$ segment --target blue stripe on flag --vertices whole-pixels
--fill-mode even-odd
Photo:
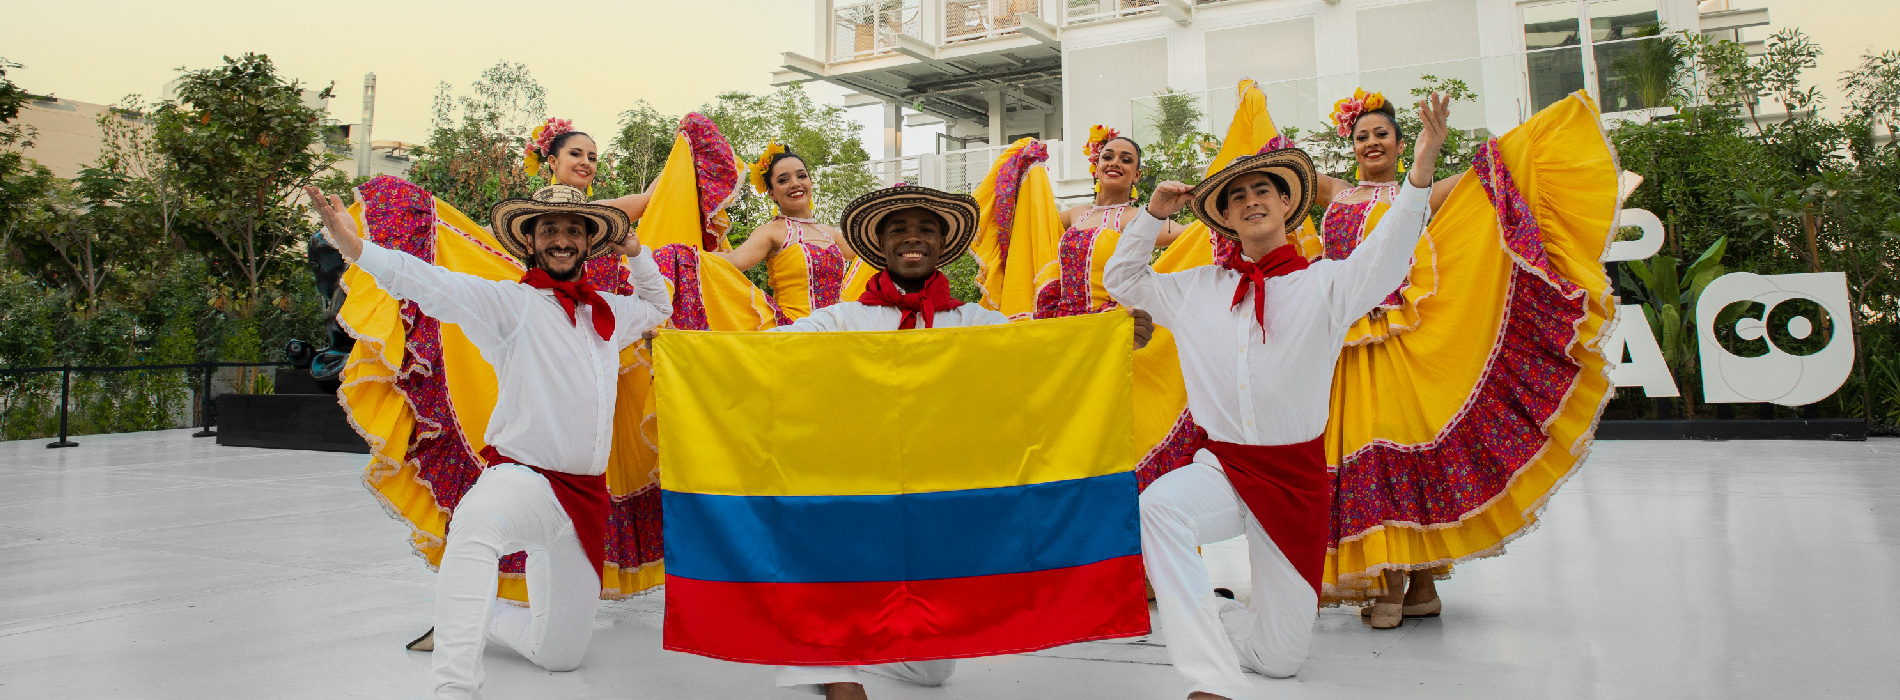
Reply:
[[[1133,471],[1102,476],[1001,488],[873,496],[732,496],[663,491],[667,573],[705,581],[799,583],[925,580],[1031,572],[1085,565],[1139,553],[1138,491]]]

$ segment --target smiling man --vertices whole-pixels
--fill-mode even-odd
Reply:
[[[588,647],[601,587],[609,498],[604,474],[610,450],[621,350],[671,315],[670,296],[657,265],[629,232],[631,222],[621,209],[588,203],[580,189],[554,184],[537,191],[532,199],[506,199],[493,209],[495,237],[529,268],[520,281],[497,281],[454,272],[362,239],[341,200],[309,190],[335,246],[393,296],[416,303],[423,313],[458,327],[494,367],[499,393],[484,436],[486,467],[453,511],[437,579],[432,660],[437,698],[480,698],[483,647],[493,638],[550,671],[577,668]],[[626,255],[635,296],[602,295],[580,279],[583,262],[605,254]],[[529,608],[517,608],[496,599],[499,559],[525,549]]]
[[[947,277],[938,270],[964,256],[978,228],[979,206],[972,197],[923,187],[899,185],[865,194],[847,206],[841,219],[844,236],[861,257],[881,270],[857,301],[835,304],[773,331],[882,331],[1006,324],[1008,319],[999,312],[953,298]],[[859,676],[864,671],[931,687],[945,682],[955,669],[955,660],[936,660],[861,667],[782,667],[777,685],[824,694],[830,700],[857,700],[867,697]],[[1135,311],[1135,347],[1143,347],[1153,332],[1147,313]]]
[[[1176,181],[1160,184],[1145,211],[1127,228],[1104,272],[1105,287],[1122,304],[1147,309],[1176,336],[1190,411],[1210,436],[1192,463],[1158,478],[1140,497],[1142,550],[1172,662],[1187,681],[1188,697],[1200,700],[1249,696],[1242,668],[1275,678],[1294,675],[1308,654],[1327,542],[1330,484],[1321,437],[1326,427],[1333,370],[1348,328],[1401,282],[1424,226],[1435,161],[1446,134],[1447,100],[1434,95],[1419,107],[1424,122],[1407,185],[1370,235],[1345,259],[1309,263],[1288,241],[1314,200],[1315,172],[1309,156],[1281,138],[1261,153],[1236,160],[1192,189]],[[1191,202],[1195,214],[1219,234],[1239,243],[1231,258],[1219,264],[1163,275],[1150,267],[1153,244],[1164,220]],[[1249,607],[1215,593],[1196,547],[1244,534],[1248,537],[1253,590]]]

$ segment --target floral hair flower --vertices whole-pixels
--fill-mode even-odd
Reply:
[[[1084,145],[1085,156],[1089,164],[1089,171],[1092,179],[1096,174],[1096,163],[1107,141],[1122,137],[1117,130],[1097,124],[1091,127]]]
[[[758,193],[765,194],[769,191],[769,186],[766,180],[774,158],[779,154],[788,152],[786,147],[776,142],[770,142],[756,162],[748,167],[752,184]]]
[[[1278,150],[1293,148],[1299,148],[1298,144],[1292,140],[1282,135],[1275,135],[1257,152],[1262,154]]]
[[[524,148],[524,171],[531,176],[539,172],[542,161],[551,155],[550,151],[554,140],[563,134],[573,131],[572,121],[551,117],[543,124],[538,126],[532,131]]]
[[[1381,109],[1386,103],[1382,95],[1376,92],[1368,92],[1362,89],[1355,89],[1354,96],[1336,102],[1331,117],[1340,137],[1350,137],[1354,122],[1362,114]]]

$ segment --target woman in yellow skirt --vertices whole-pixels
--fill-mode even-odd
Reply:
[[[771,143],[757,162],[750,166],[751,182],[757,193],[771,197],[778,212],[773,219],[755,229],[741,245],[729,252],[714,253],[744,271],[764,261],[767,277],[779,311],[777,321],[782,326],[809,315],[814,311],[854,297],[844,297],[846,279],[857,256],[837,228],[815,220],[813,179],[803,159],[779,143]]]
[[[1616,308],[1601,261],[1620,209],[1619,170],[1593,101],[1579,92],[1477,150],[1471,170],[1434,186],[1432,223],[1417,247],[1410,277],[1349,332],[1335,374],[1326,444],[1335,479],[1332,540],[1323,589],[1330,602],[1373,602],[1365,612],[1374,628],[1396,628],[1406,616],[1436,616],[1442,608],[1432,582],[1454,563],[1501,554],[1506,543],[1530,529],[1546,500],[1584,458],[1610,387],[1601,344]],[[1371,229],[1388,206],[1406,141],[1382,95],[1361,92],[1335,105],[1335,126],[1353,142],[1360,182],[1323,178],[1319,195],[1328,208],[1317,234],[1301,235],[1299,245],[1308,258],[1344,258]]]

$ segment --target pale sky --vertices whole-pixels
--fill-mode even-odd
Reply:
[[[154,99],[178,67],[201,68],[216,65],[222,55],[255,51],[269,54],[282,73],[318,87],[335,80],[340,98],[331,102],[331,116],[348,123],[358,120],[361,78],[366,71],[379,75],[375,138],[419,142],[426,138],[436,84],[444,80],[462,90],[497,60],[524,61],[548,93],[549,111],[600,137],[614,132],[618,113],[643,98],[667,113],[684,113],[725,90],[764,91],[785,50],[812,55],[814,9],[810,0],[571,1],[562,3],[477,0],[450,2],[332,0],[324,3],[240,2],[228,0],[70,0],[11,4],[2,56],[27,67],[10,76],[31,92],[106,104],[132,92]],[[1775,26],[1748,30],[1748,38],[1761,38],[1778,27],[1801,26],[1828,51],[1811,79],[1832,94],[1841,71],[1855,62],[1863,49],[1900,49],[1900,3],[1893,0],[1735,0],[1736,7],[1768,7]],[[864,143],[875,158],[881,150],[877,108],[860,108],[852,115],[866,126]],[[921,130],[910,131],[906,151],[929,150],[932,140]],[[844,91],[814,83],[813,97],[835,102]],[[1828,106],[1838,109],[1844,102],[1833,93]]]

